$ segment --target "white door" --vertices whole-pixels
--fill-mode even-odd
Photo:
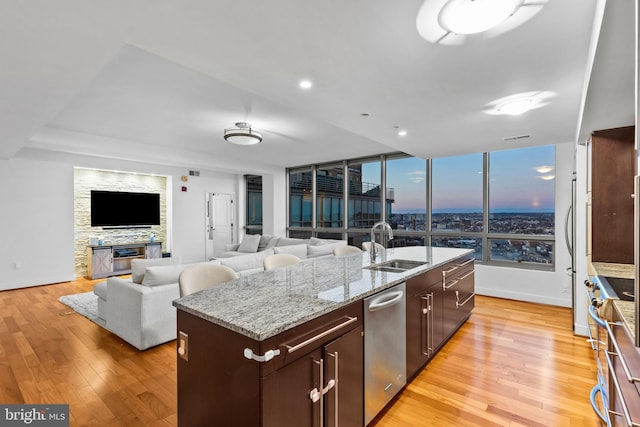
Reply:
[[[225,246],[234,242],[234,198],[232,194],[211,193],[207,193],[206,226],[206,246],[205,251],[206,259],[208,260],[220,255],[225,250]]]

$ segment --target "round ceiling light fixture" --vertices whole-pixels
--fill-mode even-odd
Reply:
[[[425,0],[418,12],[416,19],[416,28],[421,37],[432,43],[444,45],[462,45],[480,33],[485,40],[502,34],[520,26],[527,22],[541,10],[549,0]]]
[[[531,110],[538,109],[548,105],[551,99],[557,95],[553,92],[549,91],[533,91],[529,92],[524,92],[497,99],[487,104],[484,113],[492,115],[508,115],[515,116],[523,114]]]
[[[262,134],[252,129],[249,123],[243,122],[235,122],[235,128],[224,129],[224,139],[228,142],[239,145],[254,145],[260,143],[262,140]]]
[[[438,16],[438,22],[445,29],[456,34],[469,35],[483,32],[495,27],[500,24],[516,12],[523,4],[525,0],[449,0],[443,7]]]
[[[520,115],[530,110],[534,107],[536,101],[534,97],[528,97],[524,98],[519,98],[510,100],[499,105],[496,108],[499,114],[512,115]]]

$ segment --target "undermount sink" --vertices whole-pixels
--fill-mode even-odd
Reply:
[[[373,270],[391,272],[402,272],[418,267],[428,264],[427,262],[408,260],[395,259],[371,265],[363,268]]]

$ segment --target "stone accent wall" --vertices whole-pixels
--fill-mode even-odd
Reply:
[[[162,242],[163,252],[167,251],[166,242],[167,231],[166,212],[167,179],[163,176],[148,175],[122,172],[74,168],[74,226],[75,238],[74,242],[75,260],[75,271],[77,277],[87,276],[87,247],[90,243],[90,237],[102,238],[105,244],[132,243],[149,241],[151,233],[155,234],[155,240]],[[101,227],[90,227],[90,190],[145,192],[160,194],[161,224],[152,226],[148,228],[105,229]],[[115,209],[126,209],[126,206],[115,207]]]

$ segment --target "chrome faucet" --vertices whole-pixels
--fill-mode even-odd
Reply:
[[[375,263],[375,261],[377,254],[375,238],[375,231],[378,227],[382,227],[387,233],[388,240],[392,240],[394,238],[392,228],[387,222],[382,221],[375,223],[372,227],[370,231],[370,236],[371,244],[370,257],[371,263]]]

